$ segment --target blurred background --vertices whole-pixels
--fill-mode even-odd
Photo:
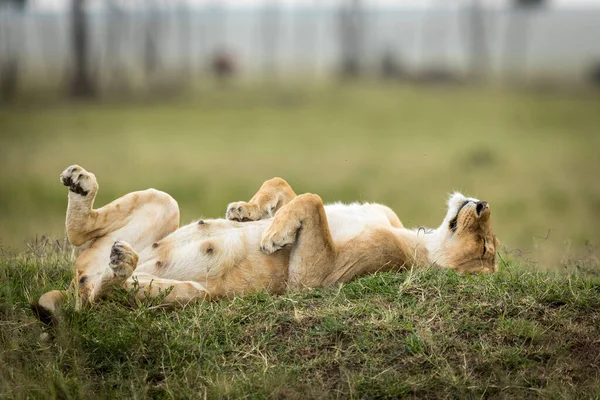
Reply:
[[[382,202],[393,208],[407,226],[438,226],[445,213],[445,197],[455,189],[490,202],[504,257],[518,259],[536,268],[554,270],[579,269],[600,274],[600,0],[240,0],[0,0],[0,247],[25,251],[39,237],[63,238],[67,191],[57,180],[64,167],[76,163],[95,173],[101,186],[95,206],[100,206],[127,192],[152,187],[169,192],[179,201],[183,224],[197,217],[223,217],[227,203],[250,198],[263,181],[277,175],[287,179],[297,192],[316,192],[326,201]]]

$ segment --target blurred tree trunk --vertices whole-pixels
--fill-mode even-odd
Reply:
[[[92,97],[95,93],[90,71],[89,60],[89,53],[88,22],[86,17],[84,0],[72,0],[71,5],[71,18],[72,30],[71,35],[74,66],[70,83],[71,94],[76,97]]]
[[[207,51],[207,38],[206,38],[208,29],[207,28],[206,15],[205,11],[197,10],[196,27],[196,35],[194,35],[195,53],[194,55],[195,57],[193,64],[194,73],[203,73],[206,65],[209,59]]]
[[[529,23],[527,13],[530,11],[521,9],[517,7],[511,10],[508,24],[506,41],[505,58],[505,71],[507,80],[515,82],[522,79],[527,62],[529,27]]]
[[[322,17],[322,12],[319,6],[319,0],[313,0],[312,9],[315,17],[308,19],[313,22],[310,27],[312,36],[311,35],[311,39],[308,39],[311,47],[311,66],[314,71],[313,75],[316,79],[319,75],[319,54],[320,33],[321,22],[320,20]]]
[[[261,26],[262,34],[262,46],[264,59],[263,60],[265,79],[268,81],[272,81],[276,80],[278,72],[277,58],[278,52],[278,44],[280,32],[280,10],[279,10],[276,2],[267,2],[264,7]]]
[[[22,23],[21,14],[25,5],[25,1],[7,1],[5,5],[0,1],[0,10],[9,15],[10,18],[3,17],[6,19],[0,27],[0,44],[4,43],[4,49],[0,48],[0,99],[9,102],[15,99],[18,93],[20,65],[20,54],[22,49],[24,32],[17,32],[16,25]]]
[[[191,37],[192,33],[191,24],[193,16],[192,15],[192,10],[188,2],[181,2],[178,8],[179,32],[179,44],[181,55],[180,59],[181,63],[180,67],[181,69],[180,78],[184,81],[189,81],[191,78],[191,58],[193,53],[191,47]]]
[[[117,0],[106,1],[107,13],[107,28],[106,58],[109,83],[110,87],[119,91],[128,91],[130,83],[128,81],[125,63],[122,56],[123,43],[126,35],[125,29],[127,22],[125,12]]]
[[[487,38],[485,26],[485,14],[480,0],[472,0],[468,10],[469,16],[470,38],[470,71],[471,79],[475,80],[479,80],[486,77],[489,67],[489,55],[487,45]]]
[[[345,3],[342,3],[339,13],[339,26],[341,63],[340,67],[342,76],[347,77],[357,77],[361,73],[365,42],[365,19],[364,10],[361,0],[349,0]]]
[[[40,57],[42,61],[43,75],[46,80],[52,80],[63,70],[55,67],[57,66],[54,49],[53,50],[51,44],[60,34],[60,21],[57,21],[57,18],[49,18],[41,20],[36,18],[37,22],[34,28],[37,38],[39,51],[41,55]]]
[[[145,22],[144,27],[144,38],[143,61],[145,76],[147,80],[152,79],[160,67],[160,62],[158,48],[158,38],[160,35],[161,26],[160,25],[160,11],[157,4],[153,0],[149,0],[147,5]]]

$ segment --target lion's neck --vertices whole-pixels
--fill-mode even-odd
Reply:
[[[438,228],[438,229],[421,228],[414,229],[407,229],[403,228],[398,230],[397,235],[412,255],[407,261],[418,267],[439,266],[443,266],[441,261],[442,247],[444,239],[444,232]]]

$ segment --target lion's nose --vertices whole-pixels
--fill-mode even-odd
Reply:
[[[476,211],[478,215],[480,215],[482,211],[486,209],[488,205],[489,204],[485,201],[480,201],[476,203]]]

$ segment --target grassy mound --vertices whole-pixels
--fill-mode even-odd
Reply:
[[[373,274],[340,287],[288,293],[279,297],[260,293],[247,297],[195,305],[171,312],[146,303],[132,307],[123,301],[111,301],[75,312],[72,300],[67,306],[63,322],[51,333],[55,338],[43,340],[45,330],[29,311],[28,302],[51,288],[66,288],[71,278],[71,255],[67,249],[33,255],[1,256],[0,270],[0,398],[203,398],[290,398],[507,397],[592,398],[600,396],[600,278],[576,274],[558,275],[534,272],[527,267],[508,262],[501,265],[501,272],[490,276],[463,276],[450,271],[426,270]]]

